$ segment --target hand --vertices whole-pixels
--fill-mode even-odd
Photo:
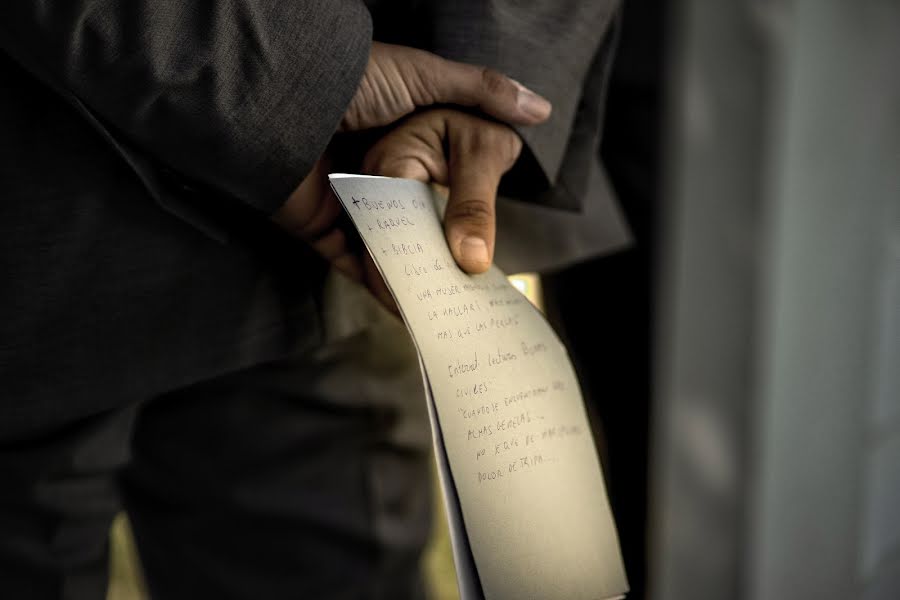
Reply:
[[[471,273],[484,272],[489,268],[493,258],[495,234],[495,205],[497,189],[502,175],[512,167],[521,152],[522,142],[517,133],[508,126],[452,109],[433,109],[415,115],[401,123],[371,148],[364,159],[363,171],[370,174],[409,178],[427,182],[435,182],[449,186],[449,197],[444,220],[444,230],[452,255],[462,269]]]
[[[311,172],[291,195],[288,200],[272,217],[273,221],[293,235],[305,241],[336,269],[352,279],[366,286],[375,297],[387,308],[399,316],[399,311],[388,288],[368,253],[363,249],[361,254],[354,253],[344,231],[337,226],[343,209],[331,189],[327,176],[330,171],[330,162],[327,152],[314,166]]]
[[[496,118],[515,124],[537,124],[547,119],[551,110],[550,103],[513,80],[493,70],[446,60],[427,52],[411,48],[373,42],[366,71],[339,127],[346,131],[382,126],[392,123],[420,107],[436,103],[448,103],[476,107]],[[515,147],[514,155],[493,182],[487,185],[489,212],[479,217],[480,202],[458,199],[469,193],[468,176],[452,178],[460,192],[451,192],[452,211],[448,207],[448,221],[456,225],[447,229],[454,255],[463,268],[475,272],[487,270],[493,253],[493,202],[499,176],[510,168],[522,144],[512,130],[493,123],[448,110],[435,111],[435,115],[450,115],[441,130],[436,151],[444,165],[444,176],[418,173],[418,179],[447,183],[447,169],[440,142],[446,135],[458,151],[464,144],[473,144],[474,155],[490,154],[487,163],[494,164],[497,160],[491,145],[502,138]],[[396,312],[396,306],[368,254],[361,257],[351,252],[344,232],[335,226],[341,209],[327,181],[328,161],[324,156],[273,217],[275,222],[307,242],[337,269],[368,286],[374,295]],[[388,136],[388,157],[396,143],[406,144],[411,131],[426,123],[417,116],[404,123],[405,134]],[[449,159],[454,173],[478,171],[479,165],[469,165],[469,152],[463,152],[464,156]],[[475,186],[482,186],[484,178],[495,179],[486,171],[472,181]],[[375,148],[385,148],[381,142]]]
[[[483,112],[501,121],[513,124],[532,125],[545,121],[550,116],[551,106],[548,101],[513,80],[494,70],[447,60],[425,51],[408,47],[373,42],[367,68],[341,123],[340,130],[351,131],[387,125],[412,112],[417,108],[439,103],[479,108]]]

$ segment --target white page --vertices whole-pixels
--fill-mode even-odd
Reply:
[[[429,420],[431,426],[435,457],[441,490],[448,522],[448,527],[456,573],[459,593],[461,600],[483,600],[483,594],[462,517],[459,500],[450,470],[442,433],[438,420],[430,384],[420,355],[419,361],[423,376]]]
[[[417,181],[333,174],[330,182],[386,280],[416,343],[437,417],[436,443],[443,442],[450,474],[457,495],[464,528],[485,599],[595,600],[622,595],[627,589],[617,538],[580,391],[567,352],[545,320],[495,267],[485,274],[470,276],[458,269],[447,248],[431,188]]]

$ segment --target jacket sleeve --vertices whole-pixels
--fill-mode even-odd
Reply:
[[[86,109],[115,136],[182,177],[270,213],[284,202],[324,150],[355,91],[367,62],[371,36],[371,18],[359,0],[314,0],[291,2],[272,0],[219,0],[204,2],[171,2],[160,0],[5,0],[0,7],[0,48],[49,85]]]
[[[579,210],[597,160],[606,83],[614,54],[616,25],[620,11],[619,0],[547,0],[526,4],[513,0],[456,0],[452,2],[435,2],[428,4],[432,15],[431,50],[446,58],[489,66],[507,74],[551,100],[554,109],[549,120],[540,126],[516,128],[529,151],[514,173],[512,195],[526,199],[539,200],[543,205]]]

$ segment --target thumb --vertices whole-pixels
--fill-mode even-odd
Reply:
[[[453,257],[462,269],[470,273],[481,273],[488,270],[493,258],[495,243],[496,221],[495,209],[497,189],[502,175],[512,166],[521,149],[521,142],[518,137],[505,127],[491,124],[480,129],[464,128],[458,137],[451,135],[450,144],[449,184],[450,192],[444,219],[445,234]]]

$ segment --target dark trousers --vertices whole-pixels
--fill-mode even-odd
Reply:
[[[429,434],[415,352],[401,324],[370,301],[363,292],[339,282],[339,302],[334,311],[327,345],[219,377],[106,413],[87,416],[35,438],[0,444],[0,598],[102,598],[106,596],[109,528],[115,513],[124,508],[130,517],[150,592],[154,598],[415,598],[424,595],[418,561],[429,530]]]

